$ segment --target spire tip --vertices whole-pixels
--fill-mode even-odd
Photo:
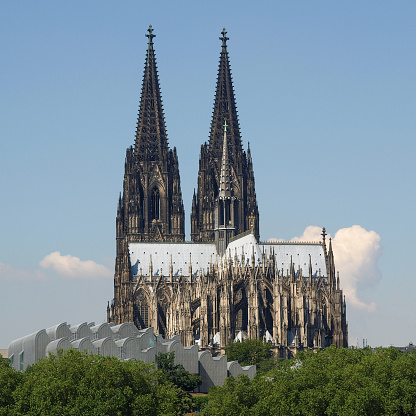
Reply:
[[[228,46],[226,44],[227,40],[229,40],[228,36],[227,38],[226,36],[227,32],[225,28],[226,27],[224,27],[221,33],[222,35],[223,36],[218,39],[222,40],[222,46],[224,47]]]
[[[154,30],[152,26],[153,25],[149,25],[148,32],[145,36],[149,38],[149,45],[153,43],[153,38],[157,36],[153,34],[153,30]]]

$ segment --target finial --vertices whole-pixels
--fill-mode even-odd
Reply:
[[[149,38],[149,42],[148,43],[149,45],[153,43],[152,39],[157,35],[155,35],[153,34],[153,30],[152,25],[149,25],[148,32],[148,34],[144,35]]]
[[[146,62],[146,66],[149,67],[149,63],[150,59],[149,60],[150,54],[150,48],[152,44],[153,46],[153,37],[157,36],[152,33],[153,31],[152,25],[149,25],[148,32],[145,36],[149,38],[148,45],[147,55]]]
[[[224,123],[223,128],[224,126],[224,132],[227,132],[227,127],[228,127],[226,119],[224,119]]]
[[[322,233],[321,233],[323,240],[324,245],[325,243],[325,238],[327,234],[326,231],[325,227],[322,228]]]
[[[223,36],[218,39],[222,40],[222,46],[225,47],[226,47],[226,41],[230,39],[227,37],[226,36],[227,32],[225,28],[226,27],[224,27],[221,33],[222,35]]]

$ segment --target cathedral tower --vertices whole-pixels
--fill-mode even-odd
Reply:
[[[225,119],[228,124],[226,137],[230,177],[235,199],[235,212],[234,219],[235,235],[252,228],[257,239],[259,239],[259,213],[256,199],[253,168],[250,153],[243,150],[238,119],[227,46],[226,32],[224,27],[220,39],[222,43],[214,105],[209,142],[202,145],[199,164],[198,182],[197,193],[193,196],[191,218],[191,240],[197,242],[215,241],[215,216],[216,202],[219,195],[220,187],[221,166],[223,157],[223,125]]]
[[[150,25],[146,35],[148,40],[135,141],[134,145],[127,149],[126,153],[123,191],[119,198],[116,221],[117,254],[116,258],[112,320],[117,323],[135,320],[135,308],[131,299],[131,267],[129,257],[129,244],[136,242],[164,241],[175,242],[184,241],[184,210],[181,191],[178,160],[176,149],[169,149],[163,111],[155,54],[153,46],[153,29]]]
[[[176,148],[169,150],[155,56],[153,45],[154,32],[150,25],[147,36],[148,42],[138,118],[134,148],[130,147],[126,152],[125,171],[123,187],[123,194],[119,202],[117,218],[117,238],[127,237],[129,242],[150,241],[184,241],[184,211],[180,183],[179,168]]]

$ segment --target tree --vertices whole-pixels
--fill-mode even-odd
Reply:
[[[195,390],[202,382],[202,378],[200,376],[192,374],[185,369],[182,365],[174,365],[174,352],[170,353],[159,353],[156,359],[156,363],[159,370],[160,369],[168,381],[169,381],[181,389],[188,392]]]
[[[189,392],[194,390],[203,382],[201,377],[190,373],[181,365],[174,365],[174,353],[159,353],[155,360],[158,368],[162,373],[165,379],[179,389],[178,396],[180,404],[180,409],[182,413],[192,410],[192,398]]]
[[[112,415],[146,415],[150,416],[178,414],[178,397],[177,390],[163,378],[160,372],[154,370],[154,366],[140,362],[128,361],[120,361],[116,358],[84,353],[72,349],[49,357],[28,368],[23,375],[23,382],[15,389],[15,415],[46,415],[50,416],[67,415]]]
[[[251,365],[256,365],[261,372],[269,371],[273,366],[275,362],[271,349],[271,344],[258,339],[246,339],[246,340],[229,343],[225,348],[228,360],[232,361],[237,360],[242,366]]]
[[[12,409],[14,405],[14,400],[13,393],[21,381],[22,377],[22,373],[17,372],[10,364],[10,360],[6,358],[2,358],[0,355],[0,416],[5,416],[10,414]]]
[[[373,350],[369,348],[363,349],[348,349],[331,346],[323,351],[314,352],[310,351],[299,352],[293,359],[278,362],[273,370],[252,380],[240,376],[235,380],[228,378],[224,386],[212,388],[208,395],[208,404],[201,413],[206,416],[215,415],[250,415],[254,416],[289,415],[341,416],[362,415],[416,415],[416,353],[412,354],[402,353],[391,347]]]

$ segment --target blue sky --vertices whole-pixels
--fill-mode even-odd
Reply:
[[[125,149],[133,143],[146,49],[145,31],[151,23],[155,30],[155,47],[170,146],[177,146],[188,235],[191,198],[196,183],[200,145],[208,138],[220,48],[219,33],[225,25],[230,39],[228,43],[244,148],[249,141],[254,164],[262,240],[316,235],[316,229],[307,226],[324,226],[336,240],[341,284],[349,290],[351,302],[347,298],[350,344],[366,338],[370,345],[403,345],[416,340],[413,299],[416,292],[414,258],[415,214],[416,50],[416,3],[412,1],[313,1],[286,2],[276,1],[145,2],[131,1],[4,1],[0,1],[0,117],[0,188],[3,202],[0,209],[0,299],[2,322],[0,348],[6,348],[11,340],[59,322],[105,321],[106,302],[112,298],[112,271],[115,252],[115,219],[117,199],[122,187]]]

